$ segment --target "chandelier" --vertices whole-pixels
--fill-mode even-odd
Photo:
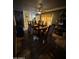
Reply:
[[[38,0],[37,9],[37,14],[41,14],[42,12],[43,4],[43,0]]]

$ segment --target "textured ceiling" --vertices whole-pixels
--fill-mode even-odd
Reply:
[[[38,0],[13,0],[13,8],[16,9],[22,10],[22,9],[35,10],[35,9],[37,6],[37,4]],[[61,7],[66,6],[66,0],[43,0],[42,4],[43,2],[43,9],[51,9]]]

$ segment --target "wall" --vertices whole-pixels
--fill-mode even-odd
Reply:
[[[41,20],[45,23],[43,24],[47,23],[47,27],[48,26],[52,24],[56,24],[56,19],[57,21],[60,16],[61,18],[61,15],[65,9],[59,9],[61,10],[56,10],[48,12],[42,13],[41,18]]]
[[[61,15],[63,12],[64,10],[66,13],[65,9],[61,9],[63,10],[54,11],[51,13],[55,16],[53,16],[53,20],[52,23],[55,24],[56,23],[56,19],[57,21],[58,19]]]
[[[49,26],[49,24],[50,26],[53,20],[54,15],[53,14],[49,12],[50,13],[45,13],[41,15],[42,22],[43,20],[45,25],[46,22],[47,26]]]
[[[63,9],[59,10],[48,12],[42,14],[48,15],[46,14],[50,14],[50,18],[47,20],[53,23],[51,24],[55,24],[56,23],[56,19],[57,21],[58,19],[61,15],[63,12],[64,10],[66,13],[66,9]],[[51,18],[52,20],[53,21],[50,20]]]

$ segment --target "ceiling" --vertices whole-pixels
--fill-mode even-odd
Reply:
[[[13,7],[15,11],[17,9],[22,10],[24,9],[29,10],[35,10],[35,8],[36,8],[38,4],[36,3],[40,0],[13,0]],[[42,4],[43,2],[43,9],[46,10],[60,7],[66,6],[66,0],[43,0]]]

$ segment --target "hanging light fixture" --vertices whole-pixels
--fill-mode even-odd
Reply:
[[[36,20],[37,22],[42,21],[41,18],[42,10],[43,4],[43,0],[39,0],[37,1],[36,12]]]
[[[42,5],[43,0],[39,0],[38,2],[37,9],[37,13],[40,14],[42,13],[42,9],[43,3]]]

